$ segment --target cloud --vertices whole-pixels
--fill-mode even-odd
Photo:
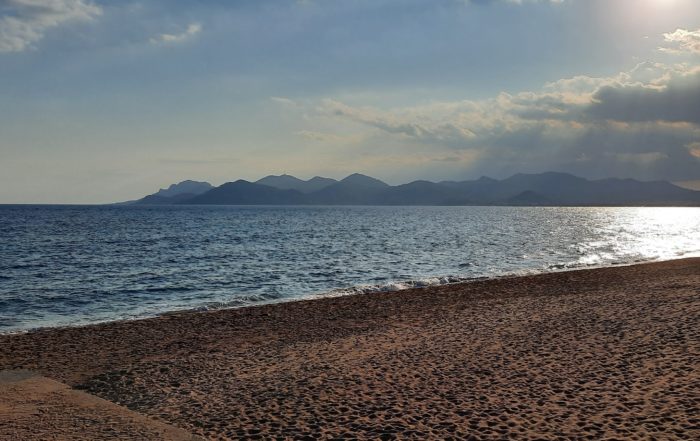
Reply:
[[[700,54],[700,29],[695,31],[688,31],[687,29],[678,29],[671,33],[667,33],[663,34],[665,43],[672,45],[672,48],[664,47],[660,48],[661,51],[673,53],[689,53]]]
[[[285,106],[294,107],[299,107],[299,104],[297,103],[293,100],[288,98],[282,97],[273,96],[269,99],[274,102]]]
[[[649,84],[620,84],[605,86],[596,91],[593,97],[593,102],[587,110],[588,114],[599,119],[610,119],[618,121],[653,121],[684,122],[700,124],[700,70],[696,69],[683,75],[670,78],[660,87]]]
[[[612,153],[608,155],[619,161],[633,163],[639,165],[647,166],[657,161],[668,159],[668,155],[664,153],[658,152],[645,152],[641,153]]]
[[[295,134],[307,140],[325,143],[335,143],[344,142],[348,140],[348,138],[341,135],[330,133],[319,132],[317,131],[303,130],[295,133]]]
[[[102,9],[88,0],[6,0],[0,8],[0,46],[0,52],[21,52],[30,48],[44,37],[45,33],[49,30],[75,21],[90,21],[102,14]]]
[[[686,145],[686,147],[691,155],[697,158],[700,158],[700,142],[694,142]]]
[[[365,136],[365,141],[386,145],[393,140],[412,152],[434,152],[435,156],[449,157],[445,151],[469,153],[472,160],[468,165],[478,173],[505,174],[524,171],[562,170],[591,177],[630,176],[642,179],[696,179],[700,174],[700,66],[643,62],[626,71],[607,77],[578,76],[549,83],[540,89],[513,94],[502,93],[490,99],[435,102],[419,106],[384,109],[367,106],[354,106],[335,99],[323,99],[312,105],[301,105],[300,110],[309,116],[309,123],[332,121],[343,131],[352,127],[369,129],[374,136]]]
[[[365,140],[362,134],[343,134],[331,133],[309,130],[300,130],[294,134],[306,140],[321,143],[325,145],[332,144],[357,144]]]
[[[150,39],[151,43],[155,44],[166,43],[180,43],[190,39],[202,31],[202,27],[200,23],[191,23],[184,31],[178,34],[170,34],[164,33]]]
[[[449,142],[475,136],[470,130],[461,125],[450,121],[438,122],[428,118],[421,120],[415,119],[411,120],[410,116],[377,111],[371,108],[354,108],[338,101],[328,99],[323,101],[318,109],[323,113],[345,118],[364,124],[369,125],[389,133],[406,137],[441,142]]]

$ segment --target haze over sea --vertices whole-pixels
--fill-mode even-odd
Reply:
[[[0,206],[0,333],[50,326],[72,325],[151,316],[174,310],[234,307],[328,295],[388,290],[455,282],[469,279],[678,258],[700,254],[700,208],[404,207],[93,206]]]

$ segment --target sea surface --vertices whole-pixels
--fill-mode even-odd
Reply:
[[[448,283],[472,279],[661,260],[700,255],[700,208],[402,207],[87,206],[0,206],[0,333],[21,331],[41,327],[71,325],[152,316],[173,310],[235,307],[296,299],[391,290]]]

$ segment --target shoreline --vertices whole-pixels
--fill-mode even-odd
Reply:
[[[81,322],[73,325],[60,324],[7,331],[0,331],[0,337],[47,331],[56,329],[73,328],[79,328],[153,319],[164,316],[242,309],[304,301],[312,301],[321,299],[362,295],[375,295],[375,294],[427,289],[445,286],[452,286],[477,282],[560,273],[632,266],[675,261],[687,259],[700,258],[700,253],[694,252],[689,252],[674,258],[665,258],[639,259],[629,262],[613,262],[606,264],[583,264],[579,266],[553,265],[544,269],[524,269],[517,272],[488,276],[463,277],[459,276],[430,276],[415,280],[406,280],[390,281],[385,284],[364,284],[340,288],[334,288],[328,291],[306,294],[299,297],[291,297],[274,299],[236,306],[217,306],[211,307],[204,305],[135,316],[127,318],[110,319]],[[461,279],[452,282],[429,284],[393,289],[388,289],[389,286],[411,283],[419,283],[427,279],[448,279],[451,278]]]
[[[404,207],[409,208],[432,207],[494,207],[517,208],[700,208],[700,204],[691,202],[685,205],[677,202],[662,203],[638,204],[566,204],[502,204],[498,203],[490,204],[431,204],[427,205],[419,204],[400,205],[384,204],[266,204],[186,204],[182,203],[162,204],[151,204],[135,203],[135,201],[81,204],[79,203],[65,203],[61,204],[49,203],[0,203],[0,207],[102,207],[106,208],[123,207],[143,207],[147,208],[160,207],[252,207],[256,208],[273,207],[293,208],[298,207],[330,208],[347,207],[381,207],[396,208]]]
[[[281,437],[417,439],[434,438],[592,438],[613,437],[625,439],[697,439],[700,434],[700,421],[695,414],[700,376],[696,365],[700,352],[700,257],[668,261],[475,281],[466,283],[372,294],[322,298],[233,309],[179,313],[134,321],[112,322],[83,327],[51,328],[31,333],[0,335],[0,369],[28,369],[204,438],[255,439]],[[71,425],[56,433],[70,434]]]

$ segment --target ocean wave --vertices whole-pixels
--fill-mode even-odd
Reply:
[[[700,255],[700,209],[614,209],[576,208],[539,210],[479,207],[411,208],[322,208],[215,210],[157,208],[120,210],[116,209],[19,207],[5,221],[16,234],[3,236],[0,258],[0,308],[3,313],[17,319],[15,324],[0,323],[0,333],[23,327],[88,323],[147,317],[174,310],[234,308],[319,297],[389,292],[492,278],[628,264]],[[70,217],[74,222],[56,224]]]
[[[609,261],[601,264],[589,264],[576,261],[551,264],[544,268],[529,268],[506,272],[493,272],[489,275],[471,276],[452,275],[427,277],[410,280],[394,281],[378,284],[364,284],[298,296],[288,296],[278,293],[267,293],[239,295],[231,299],[175,306],[162,305],[160,309],[129,313],[119,313],[115,311],[112,317],[86,318],[38,326],[21,328],[17,326],[19,320],[0,322],[6,329],[0,328],[0,334],[12,334],[32,332],[47,328],[64,327],[73,327],[129,320],[137,320],[183,313],[222,310],[308,300],[356,295],[366,295],[457,284],[488,280],[594,268],[645,263],[662,260],[675,260],[668,257],[664,259],[656,258],[631,258],[624,260]],[[676,255],[675,259],[690,257],[700,257],[700,251]],[[24,298],[5,299],[5,304],[9,300],[20,303],[27,303]],[[139,292],[135,290],[122,290],[122,292]]]
[[[413,280],[393,281],[381,284],[366,284],[349,287],[335,289],[321,293],[311,294],[305,298],[332,297],[360,294],[368,294],[386,292],[392,292],[410,289],[422,288],[452,284],[464,282],[479,279],[478,277],[448,276],[438,276],[434,277],[430,277]]]
[[[510,277],[517,277],[574,270],[600,268],[611,266],[619,266],[653,262],[661,260],[675,260],[669,257],[662,259],[658,256],[643,258],[636,257],[620,260],[613,260],[587,259],[550,264],[543,268],[527,268],[515,271],[492,272],[488,275],[474,276],[464,276],[454,275],[427,277],[414,280],[392,281],[380,284],[365,284],[348,287],[307,295],[303,299],[334,297],[351,295],[390,292],[431,287]],[[700,257],[700,252],[684,253],[676,255],[676,258],[693,257]]]

